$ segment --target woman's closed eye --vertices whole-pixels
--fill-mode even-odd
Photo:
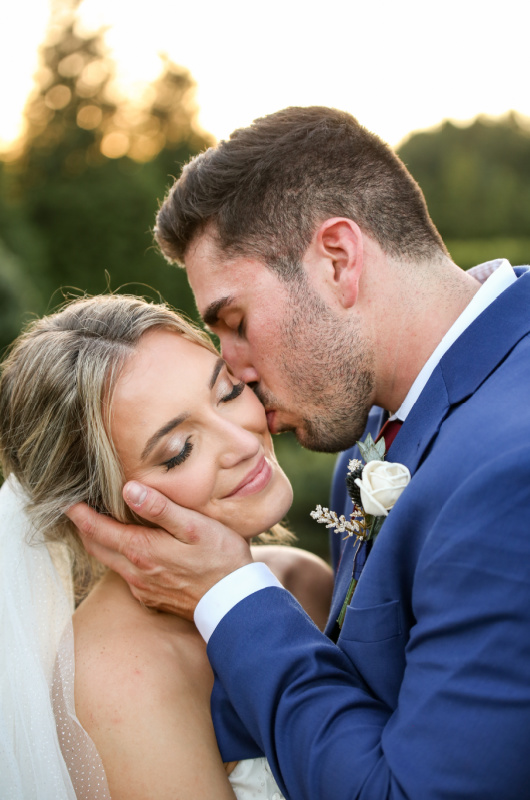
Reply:
[[[228,394],[221,397],[220,402],[225,403],[235,399],[241,395],[246,385],[245,382],[242,381],[234,385],[232,389]]]
[[[182,449],[178,454],[163,462],[162,466],[164,466],[167,471],[185,462],[193,450],[193,445],[189,436]],[[222,396],[219,402],[226,403],[234,400],[241,395],[246,386],[246,384],[242,381],[232,386],[233,387],[230,392]]]
[[[176,455],[164,462],[163,462],[162,466],[166,467],[166,472],[173,468],[183,463],[187,459],[191,452],[193,448],[193,444],[191,442],[189,437],[185,443],[181,451]]]

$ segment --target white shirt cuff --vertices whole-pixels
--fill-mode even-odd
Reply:
[[[200,600],[194,612],[194,618],[195,624],[206,644],[222,618],[239,602],[255,592],[265,588],[273,586],[283,588],[281,584],[265,564],[257,562],[244,566],[229,574],[212,587]]]

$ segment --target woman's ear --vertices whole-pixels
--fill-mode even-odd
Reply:
[[[340,304],[345,308],[350,308],[356,303],[359,290],[360,277],[362,273],[364,260],[364,243],[362,231],[353,220],[346,218],[331,218],[322,223],[316,234],[316,246],[320,256],[325,258],[328,262],[327,278]]]

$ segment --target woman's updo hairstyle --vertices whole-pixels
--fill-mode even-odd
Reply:
[[[78,584],[86,585],[94,574],[94,564],[82,547],[75,528],[63,512],[74,504],[82,502],[123,522],[137,521],[122,497],[124,476],[113,444],[109,436],[112,395],[120,372],[144,333],[155,328],[172,331],[217,354],[213,345],[206,335],[164,304],[155,304],[136,297],[121,295],[105,295],[73,301],[54,314],[32,322],[13,344],[3,365],[0,381],[0,461],[4,477],[14,474],[28,498],[27,510],[34,525],[48,541],[67,540],[74,553],[74,574]]]

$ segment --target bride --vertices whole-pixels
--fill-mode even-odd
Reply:
[[[278,542],[289,536],[278,524],[292,503],[291,486],[276,460],[263,408],[251,390],[234,378],[208,338],[167,307],[124,296],[104,296],[76,301],[56,314],[34,322],[16,342],[4,364],[0,384],[0,456],[5,482],[0,493],[0,635],[3,715],[0,725],[0,783],[2,798],[98,798],[215,800],[282,797],[264,758],[223,764],[217,746],[209,707],[213,678],[202,639],[191,622],[146,608],[133,598],[123,580],[88,557],[64,511],[81,500],[121,521],[138,522],[121,495],[124,482],[134,478],[163,492],[171,500],[229,525],[248,541],[271,528]],[[255,559],[267,561],[285,585],[322,621],[332,584],[330,570],[319,559],[294,548],[255,547]],[[81,601],[73,615],[72,585]]]

